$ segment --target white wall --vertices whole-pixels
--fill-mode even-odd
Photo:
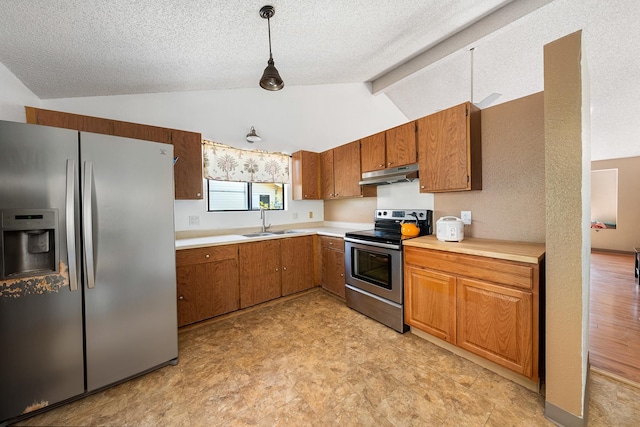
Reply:
[[[22,122],[26,122],[24,105],[35,106],[40,106],[40,99],[31,92],[21,81],[16,78],[14,74],[1,63],[0,64],[0,119],[9,121]]]
[[[389,185],[378,186],[377,191],[377,209],[425,209],[434,210],[434,193],[420,193],[419,184],[419,180],[411,182],[401,183],[396,183]]]

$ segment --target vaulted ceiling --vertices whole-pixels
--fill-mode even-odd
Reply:
[[[497,104],[543,90],[543,45],[572,32],[582,29],[590,76],[593,159],[640,156],[640,122],[633,116],[640,96],[640,58],[632,54],[636,49],[640,11],[634,0],[603,2],[596,0],[360,0],[318,2],[310,0],[241,1],[213,0],[117,0],[94,2],[79,0],[3,0],[0,4],[0,61],[40,99],[256,87],[268,58],[267,21],[258,16],[260,7],[271,3],[277,12],[270,22],[274,60],[287,88],[293,86],[368,82],[373,94],[385,94],[410,120],[467,100]]]
[[[267,63],[269,50],[267,21],[259,16],[259,10],[265,3],[275,6],[275,16],[270,20],[275,63],[287,85],[308,85],[371,81],[513,0],[390,0],[314,1],[310,0],[242,1],[214,0],[114,0],[108,1],[64,0],[33,1],[3,0],[0,4],[0,61],[41,99],[156,92],[255,87]]]

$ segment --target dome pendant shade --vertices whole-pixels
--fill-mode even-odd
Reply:
[[[271,57],[268,61],[268,65],[265,69],[262,77],[260,80],[260,86],[264,89],[272,91],[276,91],[282,89],[284,86],[284,82],[280,76],[278,71],[275,67],[273,59]]]
[[[258,135],[257,134],[254,127],[252,126],[249,134],[247,134],[246,139],[249,143],[252,143],[261,141],[261,137]]]
[[[275,7],[268,5],[261,8],[259,14],[263,19],[267,19],[268,23],[269,49],[269,56],[268,65],[265,69],[259,83],[262,88],[271,91],[276,91],[280,90],[284,87],[284,83],[278,71],[275,67],[272,55],[271,47],[270,24],[270,18],[274,16],[275,12]]]

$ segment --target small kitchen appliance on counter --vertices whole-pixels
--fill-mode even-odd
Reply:
[[[442,241],[459,242],[464,239],[464,224],[462,220],[454,216],[445,216],[437,220],[436,225],[436,236],[438,240]]]
[[[414,237],[432,234],[432,211],[421,209],[376,210],[374,214],[374,230],[348,232],[345,236],[345,260],[346,286],[345,290],[347,306],[368,316],[402,333],[409,329],[404,323],[403,294],[403,259],[402,242]],[[418,235],[402,233],[403,224],[405,228],[411,222],[418,230]]]

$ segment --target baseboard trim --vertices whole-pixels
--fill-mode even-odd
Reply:
[[[617,381],[634,387],[640,389],[640,383],[621,376],[617,374],[602,368],[596,367],[592,365],[590,368],[590,370],[597,373],[611,378]]]
[[[583,427],[587,426],[586,420],[573,414],[568,412],[563,409],[556,406],[548,402],[545,402],[544,416],[556,425],[564,427]]]
[[[599,248],[591,248],[591,252],[602,253],[614,254],[629,255],[633,255],[634,253],[633,251],[617,250],[613,249]]]
[[[547,401],[545,401],[545,406],[544,413],[545,417],[555,424],[564,427],[585,427],[588,425],[589,413],[590,391],[590,380],[591,370],[589,358],[587,354],[587,365],[586,380],[582,412],[584,416],[582,417],[577,416],[558,407]]]

